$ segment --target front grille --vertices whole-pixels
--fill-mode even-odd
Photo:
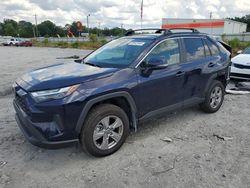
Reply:
[[[250,69],[250,65],[246,65],[236,64],[234,62],[233,66],[234,64],[234,67],[242,69]]]
[[[29,116],[31,116],[31,112],[26,103],[24,98],[23,98],[16,93],[15,96],[15,100],[18,106]]]
[[[235,73],[231,73],[230,76],[234,77],[245,78],[250,79],[250,74],[243,74]]]

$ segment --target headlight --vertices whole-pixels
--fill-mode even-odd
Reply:
[[[73,93],[79,86],[80,85],[75,85],[71,86],[57,89],[48,90],[33,92],[31,92],[31,96],[33,97],[36,102],[40,102],[49,100],[58,99],[65,97]]]

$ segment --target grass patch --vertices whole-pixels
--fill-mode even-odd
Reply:
[[[107,43],[108,42],[104,39],[102,39],[98,41],[95,40],[95,38],[91,40],[93,41],[86,41],[82,42],[78,41],[74,42],[62,42],[64,41],[56,42],[51,42],[47,39],[45,39],[41,42],[38,41],[34,39],[33,41],[32,39],[33,46],[42,47],[51,47],[68,48],[86,49],[90,49],[93,50],[98,48],[103,45]]]
[[[250,46],[250,41],[242,42],[237,38],[235,38],[231,40],[225,40],[225,42],[227,42],[232,48],[232,50],[233,56],[237,55],[237,51],[242,50],[243,50],[248,47]]]

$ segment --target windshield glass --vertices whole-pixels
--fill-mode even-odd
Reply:
[[[246,48],[243,52],[243,54],[250,54],[250,47]]]
[[[126,67],[132,63],[139,55],[152,41],[153,40],[145,39],[139,39],[125,38],[121,38],[112,41],[97,50],[84,59],[84,63],[102,67],[112,67],[121,68]]]

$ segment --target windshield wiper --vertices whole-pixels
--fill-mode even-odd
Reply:
[[[100,65],[99,67],[99,65],[87,62],[85,62],[83,63],[91,66],[102,68],[101,67]]]

